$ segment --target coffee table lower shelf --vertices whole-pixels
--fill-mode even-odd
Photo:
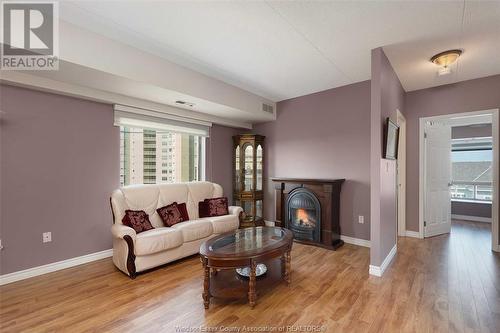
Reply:
[[[210,297],[221,299],[229,300],[244,299],[248,298],[249,288],[249,278],[243,277],[238,274],[234,268],[230,269],[211,269],[209,289]],[[267,267],[267,272],[263,275],[256,278],[256,285],[255,287],[257,296],[262,296],[281,283],[287,284],[282,267],[281,258],[276,258],[263,262]]]
[[[291,269],[291,251],[293,243],[293,235],[291,231],[280,227],[252,227],[224,233],[203,242],[200,247],[200,259],[203,266],[203,291],[202,296],[205,309],[209,308],[211,297],[224,298],[246,298],[251,308],[256,305],[257,293],[262,294],[271,286],[282,280],[290,285]],[[256,277],[256,268],[259,263],[267,264],[268,272],[260,277]],[[236,272],[236,268],[246,267],[250,267],[250,278],[242,277]]]

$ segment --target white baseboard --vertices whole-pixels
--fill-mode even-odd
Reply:
[[[453,219],[471,221],[477,222],[492,223],[492,218],[482,217],[473,216],[463,215],[452,214],[451,217]]]
[[[41,275],[60,270],[67,268],[110,257],[113,255],[113,249],[102,251],[65,260],[31,268],[24,270],[2,275],[0,275],[0,285],[3,285],[17,281]]]
[[[405,236],[408,237],[420,238],[420,233],[418,231],[414,231],[406,230],[406,232]]]
[[[341,240],[342,240],[346,243],[370,248],[370,244],[371,244],[370,240],[361,239],[347,236],[343,235],[340,236]]]
[[[378,266],[370,265],[369,268],[369,274],[372,275],[380,277],[382,276],[388,266],[391,262],[395,256],[397,252],[397,244],[394,245],[394,246],[386,257],[383,261],[381,265],[382,266]]]
[[[342,240],[346,243],[370,248],[370,242],[369,240],[361,239],[343,235],[341,235],[341,240]],[[265,225],[268,226],[275,226],[275,222],[271,221],[264,220]]]

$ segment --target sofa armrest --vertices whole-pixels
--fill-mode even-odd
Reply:
[[[136,237],[136,233],[134,229],[130,227],[126,226],[122,224],[113,224],[111,228],[112,235],[117,238],[123,239],[122,238],[127,235],[131,237],[134,243],[135,243]]]
[[[112,224],[111,231],[114,238],[113,243],[113,261],[118,268],[127,274],[133,279],[135,278],[136,274],[135,258],[136,258],[134,250],[135,246],[136,238],[136,233],[134,229],[130,227],[120,224]]]
[[[228,209],[228,211],[230,215],[234,215],[239,216],[243,211],[242,207],[236,206],[229,206]]]

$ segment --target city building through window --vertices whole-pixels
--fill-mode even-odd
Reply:
[[[190,134],[120,126],[120,180],[121,186],[133,184],[148,184],[167,183],[203,180],[203,169],[205,137]]]
[[[206,121],[190,119],[166,113],[115,104],[114,109],[114,125],[120,128],[120,186],[135,184],[152,184],[197,181],[202,181],[205,177],[205,143],[210,133],[211,123]]]

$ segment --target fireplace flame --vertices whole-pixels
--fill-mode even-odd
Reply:
[[[300,208],[296,210],[296,218],[297,224],[302,225],[310,226],[314,226],[316,224],[315,223],[311,218],[310,220],[308,212],[304,209]]]

